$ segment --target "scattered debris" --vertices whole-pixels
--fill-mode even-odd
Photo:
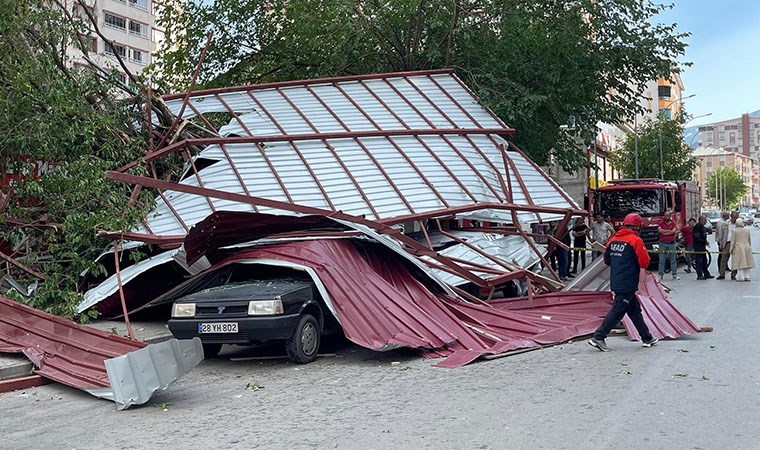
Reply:
[[[35,364],[37,376],[81,389],[98,397],[109,399],[117,403],[118,409],[124,409],[134,404],[145,404],[156,390],[165,389],[181,376],[187,373],[200,362],[202,353],[199,339],[181,342],[174,339],[156,344],[148,344],[123,338],[108,332],[85,326],[4,298],[0,296],[0,352],[11,353],[22,353]]]
[[[264,389],[264,386],[254,383],[247,383],[245,387],[245,390],[257,391],[261,389]]]

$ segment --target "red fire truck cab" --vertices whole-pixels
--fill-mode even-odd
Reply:
[[[677,181],[667,181],[656,179],[623,179],[609,181],[606,185],[590,192],[589,205],[591,214],[600,213],[609,217],[612,225],[617,230],[628,213],[635,212],[642,216],[644,222],[640,235],[649,249],[657,245],[659,239],[657,225],[666,210],[672,209],[674,213],[673,218],[679,228],[685,225],[690,218],[698,219],[701,205],[700,187],[696,182],[687,180]]]

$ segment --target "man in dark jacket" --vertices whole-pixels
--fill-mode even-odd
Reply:
[[[709,272],[707,265],[707,257],[706,252],[709,245],[707,238],[707,233],[704,226],[708,219],[704,214],[699,217],[698,223],[693,228],[693,243],[695,254],[695,267],[697,274],[697,280],[702,280],[714,278]]]
[[[604,254],[604,263],[610,266],[610,288],[615,294],[613,304],[602,323],[588,343],[601,351],[609,351],[605,340],[612,327],[620,321],[627,314],[633,323],[642,339],[643,347],[650,347],[658,343],[658,338],[652,336],[643,318],[640,305],[636,293],[638,288],[640,271],[649,266],[650,260],[646,247],[638,234],[643,221],[637,213],[631,213],[626,216],[620,230],[608,241]]]

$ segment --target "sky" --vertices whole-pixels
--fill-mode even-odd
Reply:
[[[678,23],[678,31],[693,33],[686,40],[688,46],[682,62],[690,61],[694,65],[685,68],[682,77],[685,90],[684,97],[696,93],[695,97],[684,100],[686,111],[693,117],[713,113],[707,117],[694,119],[688,126],[692,126],[739,117],[744,113],[760,110],[760,0],[670,0],[675,4],[674,8],[661,14],[658,21],[664,23]]]

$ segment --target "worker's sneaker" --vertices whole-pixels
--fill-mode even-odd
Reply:
[[[652,347],[653,346],[659,342],[659,340],[658,338],[653,336],[650,341],[643,341],[642,346],[646,348]]]
[[[588,342],[589,345],[596,348],[601,351],[606,352],[610,350],[607,346],[605,341],[606,340],[602,339],[597,340],[597,339],[592,337]]]

